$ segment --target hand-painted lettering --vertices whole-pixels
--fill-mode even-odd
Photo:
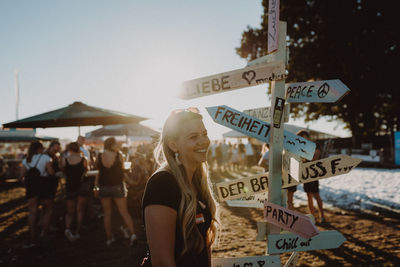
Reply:
[[[338,163],[341,159],[339,158],[337,159],[335,159],[331,161],[331,170],[332,174],[335,174],[336,172],[336,166],[340,164]]]
[[[229,122],[229,116],[230,118],[233,114],[234,113],[230,110],[226,110],[226,111],[222,118],[222,122],[224,119],[228,124]]]

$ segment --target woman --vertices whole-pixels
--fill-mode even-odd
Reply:
[[[53,200],[49,196],[49,192],[46,192],[48,175],[54,175],[54,171],[52,168],[52,160],[47,154],[43,154],[44,148],[40,141],[35,141],[30,144],[27,157],[22,162],[23,165],[22,172],[23,181],[26,189],[26,197],[28,200],[28,221],[30,237],[30,242],[25,245],[24,248],[29,248],[36,245],[36,225],[38,209],[39,204],[42,204],[44,211],[42,221],[42,230],[40,236],[43,237],[47,234],[52,214]],[[37,175],[31,171],[38,169]]]
[[[66,207],[67,211],[65,217],[65,226],[66,228],[64,232],[65,236],[72,242],[80,238],[80,230],[82,223],[84,215],[84,211],[87,201],[87,196],[80,195],[80,189],[84,183],[85,175],[88,169],[88,164],[86,159],[82,154],[80,150],[79,144],[77,142],[73,142],[68,145],[67,150],[68,152],[66,157],[61,159],[61,165],[66,175]],[[75,235],[72,233],[71,228],[72,223],[75,216],[75,213],[77,213],[77,222]]]
[[[315,220],[317,220],[317,218],[313,202],[313,198],[315,198],[317,202],[318,207],[320,216],[320,222],[322,223],[326,222],[325,221],[323,206],[323,202],[320,196],[319,191],[319,184],[318,180],[313,182],[305,183],[303,184],[303,188],[307,195],[308,205],[309,210],[312,215],[314,216]],[[301,130],[297,132],[297,135],[311,141],[309,132],[305,130]],[[320,159],[321,153],[321,151],[318,144],[317,144],[312,161],[316,161],[316,160]],[[304,162],[308,162],[308,160],[304,159],[303,160]]]
[[[143,200],[143,209],[145,225],[151,259],[151,263],[155,266],[211,266],[211,247],[216,235],[216,206],[209,187],[207,173],[206,156],[210,141],[200,115],[196,109],[181,111],[175,111],[168,118],[164,125],[160,141],[154,152],[156,160],[160,167],[152,176],[147,183]]]
[[[117,208],[127,227],[130,233],[130,244],[133,245],[136,243],[136,237],[132,218],[128,212],[127,203],[127,191],[124,180],[123,158],[119,150],[119,146],[113,136],[104,140],[104,152],[99,155],[97,165],[99,172],[95,180],[95,184],[93,190],[96,197],[100,196],[102,206],[104,214],[104,226],[107,238],[106,245],[109,246],[115,241],[111,228],[112,200],[116,204]]]

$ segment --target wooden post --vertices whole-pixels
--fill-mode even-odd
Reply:
[[[274,116],[272,116],[271,123],[270,149],[269,158],[269,172],[270,180],[268,194],[268,201],[276,204],[282,206],[281,198],[282,176],[282,163],[283,141],[283,134],[284,128],[281,116],[280,126],[278,129],[274,124]],[[278,49],[275,53],[275,60],[280,60],[287,63],[286,56],[286,22],[279,22],[279,42]],[[271,108],[274,109],[277,98],[285,99],[285,80],[271,82],[272,90]],[[280,234],[280,228],[268,223],[267,232],[269,234]]]

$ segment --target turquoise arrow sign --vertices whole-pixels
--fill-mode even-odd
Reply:
[[[263,142],[269,143],[270,135],[270,123],[263,121],[239,111],[231,108],[225,105],[220,106],[208,107],[206,109],[212,118],[216,123],[220,124],[249,136],[253,137]],[[284,148],[289,151],[310,160],[312,159],[315,151],[316,144],[306,139],[284,130]]]
[[[343,235],[339,232],[335,230],[331,230],[329,231],[324,231],[308,239],[302,238],[295,234],[271,234],[267,236],[268,240],[268,249],[267,247],[268,254],[275,254],[288,252],[305,251],[324,249],[331,249],[339,247],[346,240]]]
[[[309,82],[304,82],[285,84],[286,90],[286,98],[287,102],[294,103],[298,102],[302,103],[306,102],[313,103],[333,103],[338,101],[345,95],[350,92],[350,89],[344,84],[339,80],[338,79],[334,80],[329,80]]]

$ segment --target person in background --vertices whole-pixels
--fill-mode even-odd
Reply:
[[[66,177],[66,207],[67,211],[65,215],[65,229],[64,233],[68,240],[72,242],[80,238],[80,229],[82,225],[87,198],[86,196],[80,196],[80,189],[84,181],[85,175],[88,168],[88,164],[86,159],[83,155],[77,142],[71,142],[67,148],[68,152],[66,157],[61,159],[61,166],[65,173]],[[72,233],[71,229],[72,223],[76,213],[77,215],[77,221],[75,235]]]
[[[325,221],[323,206],[323,202],[319,194],[319,180],[307,183],[302,184],[305,192],[306,192],[308,201],[308,207],[310,211],[310,213],[315,217],[313,218],[317,219],[316,214],[313,203],[313,198],[315,198],[316,199],[320,215],[320,222],[322,223],[326,222]],[[311,141],[309,132],[305,130],[301,130],[296,134],[299,136]],[[314,161],[320,159],[321,151],[318,144],[317,144],[312,161]],[[308,160],[304,159],[303,158],[303,162],[308,162]]]
[[[179,110],[173,111],[164,124],[160,141],[154,152],[155,158],[160,167],[152,176],[147,183],[143,199],[143,210],[145,226],[149,248],[149,255],[144,261],[151,261],[152,266],[185,266],[200,267],[211,266],[211,246],[216,236],[216,205],[209,187],[208,173],[206,161],[207,152],[210,142],[200,114],[197,109],[192,108],[188,110]]]
[[[52,168],[54,172],[54,174],[52,175],[48,175],[48,178],[44,181],[47,181],[42,185],[45,187],[44,191],[49,192],[49,196],[51,199],[52,205],[54,208],[54,199],[56,195],[59,183],[59,180],[62,175],[61,170],[59,166],[60,160],[60,154],[61,146],[59,141],[55,140],[50,142],[50,144],[45,153],[52,159]],[[50,224],[49,229],[55,232],[56,228]],[[43,216],[45,214],[41,214],[41,220],[42,222]]]
[[[102,207],[104,214],[104,226],[107,238],[106,245],[109,246],[115,241],[112,231],[111,225],[112,211],[112,200],[117,205],[118,210],[130,233],[130,244],[135,245],[137,241],[132,218],[128,212],[127,203],[127,191],[124,179],[123,157],[119,150],[119,145],[114,137],[109,137],[104,142],[104,152],[99,155],[97,165],[99,172],[95,179],[95,184],[93,190],[95,194],[95,197],[100,197]]]
[[[28,201],[28,222],[30,238],[29,242],[23,248],[29,248],[36,245],[36,225],[38,208],[39,204],[42,204],[44,211],[42,223],[42,229],[40,237],[44,237],[47,233],[51,218],[53,209],[53,203],[52,198],[48,195],[52,193],[46,191],[47,186],[43,186],[48,178],[48,175],[54,175],[54,171],[52,167],[52,159],[47,154],[43,154],[44,148],[40,141],[35,141],[30,144],[27,157],[23,161],[22,175],[24,184],[26,189],[26,197]],[[39,172],[39,176],[37,177],[26,176],[31,168],[36,168]]]
[[[249,136],[248,141],[245,145],[245,146],[246,164],[247,168],[251,168],[254,162],[253,161],[253,160],[255,156],[255,152],[253,146],[251,142],[251,138]]]
[[[232,147],[231,154],[231,162],[232,170],[235,171],[239,170],[240,158],[238,146],[238,144],[234,144]]]
[[[86,148],[85,143],[85,137],[81,136],[78,136],[77,141],[76,141],[79,145],[80,149],[84,156],[89,161],[91,157],[90,158],[90,154],[89,152]]]
[[[263,153],[261,158],[260,159],[258,163],[259,166],[263,167],[265,172],[268,172],[269,170],[269,144],[265,143],[263,144],[262,153]]]
[[[0,156],[0,183],[5,182],[3,181],[7,178],[6,177],[8,166],[4,159]]]

